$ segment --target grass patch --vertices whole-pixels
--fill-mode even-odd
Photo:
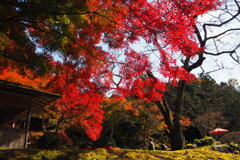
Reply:
[[[157,151],[159,150],[153,151],[144,150],[122,149],[101,149],[101,148],[94,150],[81,150],[77,149],[55,150],[40,150],[36,149],[18,150],[12,150],[0,149],[0,160],[147,160],[197,160],[202,159],[217,160],[221,159],[222,160],[236,160],[240,159],[240,154],[224,153],[212,150],[210,146],[204,146],[206,147],[201,147],[194,149],[188,149],[176,151]]]

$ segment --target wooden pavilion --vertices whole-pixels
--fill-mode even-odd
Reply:
[[[28,136],[29,132],[30,124],[31,113],[36,113],[42,110],[43,107],[49,104],[62,96],[55,94],[41,91],[25,86],[19,84],[6,81],[0,79],[0,148],[27,148]],[[25,128],[14,128],[15,120],[20,118],[25,120]],[[10,128],[9,124],[12,124]]]

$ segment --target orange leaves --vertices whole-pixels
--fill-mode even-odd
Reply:
[[[48,83],[48,82],[54,77],[50,75],[46,75],[43,77],[34,77],[34,75],[29,70],[25,70],[25,75],[19,74],[19,73],[16,69],[12,69],[8,68],[1,72],[0,77],[1,80],[5,80],[16,83],[20,83],[20,84],[35,88],[36,89],[44,89]]]
[[[138,110],[134,110],[133,113],[134,116],[139,116],[140,115]]]
[[[149,107],[150,111],[154,112],[156,112],[154,113],[159,112],[159,110],[157,106],[155,105],[153,105]]]
[[[156,115],[156,118],[161,120],[162,118],[163,120],[163,116],[159,115]]]
[[[125,105],[124,108],[126,110],[133,110],[133,106]]]
[[[185,127],[191,126],[190,125],[191,122],[189,117],[187,117],[183,116],[181,120],[181,125]]]
[[[139,100],[139,103],[138,101],[123,99],[117,99],[113,97],[111,98],[105,98],[103,105],[103,107],[106,112],[105,111],[105,116],[110,116],[112,113],[117,112],[123,112],[127,113],[132,116],[140,116],[141,113],[146,109],[143,104],[140,104],[145,101],[143,100]]]
[[[186,128],[190,126],[191,122],[190,118],[188,117],[182,116],[181,121],[180,121],[182,126]],[[160,120],[162,120],[161,125],[159,127],[162,129],[164,129],[168,131],[169,133],[168,127],[165,122],[164,119],[165,118],[161,115],[156,115],[156,118]]]

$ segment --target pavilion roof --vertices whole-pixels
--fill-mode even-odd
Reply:
[[[40,112],[42,108],[51,103],[57,99],[61,97],[60,95],[35,89],[30,87],[15,83],[3,80],[0,80],[0,124],[4,124],[11,121],[15,118],[23,117],[27,111],[28,108],[31,104],[32,112],[33,113]]]

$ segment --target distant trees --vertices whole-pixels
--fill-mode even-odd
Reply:
[[[227,120],[223,115],[221,112],[213,112],[215,111],[208,112],[207,110],[207,112],[201,115],[198,115],[194,120],[193,118],[192,125],[196,128],[197,128],[200,133],[202,137],[204,137],[208,135],[210,131],[216,128],[225,128],[229,124]]]
[[[218,84],[209,76],[205,75],[200,77],[199,76],[199,80],[191,83],[187,86],[184,92],[184,105],[189,107],[184,108],[184,115],[190,117],[191,121],[191,126],[197,127],[203,136],[208,135],[209,131],[217,127],[226,128],[233,131],[240,130],[240,126],[237,122],[240,116],[239,110],[240,112],[240,92],[237,85],[238,83],[236,79],[231,79],[226,83],[222,83]]]

